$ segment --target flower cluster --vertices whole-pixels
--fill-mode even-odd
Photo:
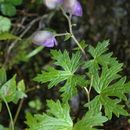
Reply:
[[[45,4],[48,8],[53,9],[57,7],[58,6],[63,5],[63,7],[67,13],[71,13],[69,14],[77,16],[82,16],[82,9],[81,5],[78,0],[45,0]]]
[[[57,8],[57,7],[62,5],[65,11],[71,15],[80,16],[82,16],[82,8],[80,3],[78,2],[80,1],[74,0],[44,0],[46,6],[50,9],[52,9]],[[36,31],[38,32],[34,33],[32,41],[34,44],[43,46],[48,47],[53,47],[58,44],[57,43],[57,42],[54,35],[50,32],[46,31]]]

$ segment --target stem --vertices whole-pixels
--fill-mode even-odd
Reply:
[[[1,95],[6,106],[10,117],[11,125],[11,129],[14,130],[14,124],[12,116],[11,111],[7,102],[4,96]]]
[[[72,33],[72,37],[75,42],[81,50],[85,57],[87,58],[87,56],[84,50],[79,43],[74,35]]]
[[[87,94],[88,102],[89,104],[90,100],[90,93],[86,87],[84,87],[85,90]]]
[[[17,120],[22,107],[24,100],[23,98],[20,102],[17,110],[14,118],[14,124],[15,124]],[[40,88],[39,86],[35,86],[37,87],[33,87],[26,90],[26,93],[36,90]]]
[[[28,89],[24,92],[26,93],[36,90],[40,89],[40,86],[35,86],[33,87]]]
[[[68,22],[69,27],[69,31],[71,35],[72,38],[78,46],[86,58],[87,60],[88,58],[84,50],[76,38],[73,32],[72,27],[71,19],[72,15],[69,16],[71,17],[68,16],[62,7],[61,8],[63,14],[66,18]],[[90,85],[89,91],[85,86],[84,88],[87,94],[88,102],[90,102],[90,93],[92,85],[92,82]]]
[[[68,35],[70,33],[59,33],[61,34],[56,34],[54,35],[55,37]]]
[[[86,58],[87,58],[87,56],[84,50],[78,41],[73,33],[71,19],[71,14],[70,17],[68,16],[62,7],[61,8],[63,14],[66,18],[68,22],[69,28],[70,33],[72,38],[78,46]]]
[[[23,98],[20,102],[17,110],[14,118],[14,126],[18,118],[19,114],[21,110],[24,99]]]
[[[93,83],[93,74],[91,77],[91,81],[89,89],[89,93],[90,93]]]

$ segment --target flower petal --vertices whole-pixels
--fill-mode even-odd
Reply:
[[[64,0],[63,5],[64,8],[66,12],[71,13],[72,13],[73,8],[75,4],[76,0]]]
[[[54,45],[57,45],[57,42],[55,38],[53,37],[46,40],[46,41],[42,43],[43,46],[48,47],[54,47]]]
[[[78,1],[76,1],[74,6],[73,9],[72,14],[76,16],[82,16],[83,14],[82,8],[81,5]]]
[[[48,39],[54,36],[53,35],[51,32],[45,31],[38,31],[33,34],[33,38],[32,39],[33,43],[37,44],[42,43]]]
[[[53,9],[55,8],[59,5],[63,3],[63,0],[45,0],[45,4],[48,8]]]

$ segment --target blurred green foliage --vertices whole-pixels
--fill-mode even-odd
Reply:
[[[21,5],[23,0],[4,0],[0,1],[0,9],[3,15],[10,16],[14,16],[16,13],[16,6]]]

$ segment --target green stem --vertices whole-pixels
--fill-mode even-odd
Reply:
[[[22,107],[24,100],[23,98],[20,102],[17,110],[14,118],[14,126],[17,120]],[[26,90],[25,93],[26,93],[36,90],[41,88],[38,86],[34,87],[33,87]]]
[[[88,104],[90,101],[90,94],[87,88],[85,86],[84,88],[87,94]]]
[[[59,33],[61,34],[56,34],[54,35],[55,37],[68,35],[70,33]]]
[[[78,46],[86,58],[87,58],[87,56],[84,50],[78,41],[73,33],[71,19],[71,14],[70,17],[67,15],[63,8],[61,8],[63,14],[66,18],[68,22],[69,28],[70,33],[72,38]]]
[[[84,50],[76,38],[73,32],[71,18],[72,17],[70,14],[70,17],[68,16],[62,7],[61,8],[62,12],[66,19],[67,19],[69,27],[69,31],[71,35],[72,38],[78,46],[86,58],[87,60],[88,58]],[[92,85],[90,83],[90,86],[89,91],[85,86],[84,88],[87,94],[88,102],[90,102],[90,93]]]
[[[23,98],[20,102],[17,110],[14,118],[14,126],[17,120],[22,107],[24,99]]]
[[[93,74],[91,77],[91,81],[89,89],[89,93],[90,93],[93,83]]]
[[[4,96],[1,95],[6,106],[10,117],[11,123],[11,129],[14,130],[14,125],[12,116],[11,111],[7,102]]]

